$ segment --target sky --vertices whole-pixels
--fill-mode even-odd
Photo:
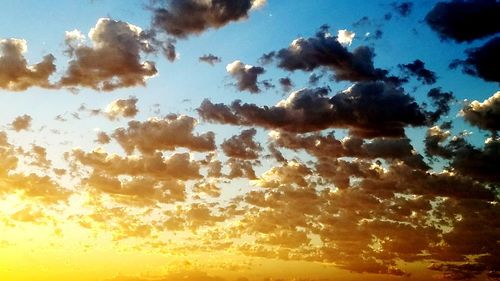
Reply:
[[[25,0],[4,2],[0,14],[0,281],[213,281],[460,280],[500,280],[500,136],[500,0],[395,1],[329,0],[76,0]]]

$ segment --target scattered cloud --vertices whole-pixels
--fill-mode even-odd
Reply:
[[[245,64],[237,60],[227,65],[226,68],[227,71],[232,77],[236,79],[236,86],[239,91],[248,91],[251,93],[257,93],[262,92],[258,85],[257,77],[265,72],[264,68],[256,66]]]
[[[154,52],[154,47],[142,29],[132,24],[107,18],[101,18],[89,33],[89,38],[92,42],[91,47],[81,42],[83,35],[77,31],[66,32],[66,38],[67,52],[71,58],[68,68],[58,83],[61,87],[86,87],[100,91],[111,91],[118,88],[138,86],[144,86],[147,79],[157,74],[155,63],[151,61],[141,61],[141,54]]]
[[[50,83],[49,78],[56,70],[55,61],[55,57],[51,54],[44,56],[42,61],[33,65],[29,65],[27,59],[23,56],[27,51],[27,42],[22,39],[0,39],[0,88],[11,91],[23,91],[31,87],[51,88],[54,86]]]
[[[213,66],[214,65],[221,62],[221,58],[215,55],[211,54],[207,54],[200,57],[199,56],[199,61],[207,63]]]
[[[32,121],[33,120],[31,116],[26,114],[24,114],[24,115],[16,117],[12,122],[11,125],[12,129],[16,131],[17,132],[25,130],[27,130],[31,127]]]
[[[267,2],[262,0],[231,0],[209,1],[187,0],[173,0],[166,2],[165,6],[158,7],[154,7],[153,23],[154,27],[172,36],[180,38],[184,38],[190,35],[199,34],[209,29],[215,29],[223,27],[231,22],[246,19],[251,9],[263,6]],[[191,16],[186,17],[187,14]]]

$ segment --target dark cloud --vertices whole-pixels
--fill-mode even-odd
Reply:
[[[346,91],[338,93],[332,97],[328,97],[328,90],[324,88],[310,89],[305,89],[294,92],[285,100],[280,101],[276,106],[268,107],[260,107],[254,104],[241,103],[241,101],[235,101],[229,106],[222,104],[214,104],[206,99],[198,109],[200,116],[207,121],[227,124],[253,126],[259,126],[271,129],[279,129],[291,132],[308,132],[317,131],[329,128],[348,128],[353,135],[366,137],[389,136],[403,136],[405,126],[422,126],[426,124],[427,120],[426,114],[414,100],[401,89],[382,82],[367,82],[355,84]]]
[[[23,54],[27,51],[27,44],[25,40],[19,39],[2,39],[0,42],[0,89],[3,89],[11,91],[23,91],[34,86],[45,88],[53,88],[48,79],[56,71],[56,67],[54,63],[55,59],[53,55],[46,55],[41,62],[30,66]]]
[[[304,150],[317,158],[325,158],[334,159],[344,157],[353,157],[359,159],[377,159],[377,158],[395,161],[401,161],[412,167],[425,170],[429,168],[423,160],[423,157],[416,153],[408,138],[376,138],[368,142],[358,137],[351,137],[340,140],[336,139],[333,134],[326,135],[322,135],[318,133],[307,135],[282,132],[274,132],[272,135],[272,144],[278,147],[282,147],[293,150]]]
[[[497,171],[497,168],[500,163],[500,141],[496,138],[491,138],[487,140],[482,148],[476,147],[465,140],[463,136],[455,136],[451,137],[451,132],[438,127],[433,127],[428,130],[425,142],[426,153],[431,156],[437,156],[449,160],[448,169],[462,176],[466,176],[482,182],[487,182],[496,184],[500,183],[500,176]]]
[[[95,27],[91,29],[89,36],[92,41],[92,46],[88,46],[82,43],[83,35],[77,30],[66,33],[66,43],[68,47],[67,52],[71,58],[68,68],[58,84],[64,87],[87,87],[101,91],[111,91],[118,88],[144,85],[147,78],[154,76],[157,72],[154,62],[148,61],[141,61],[141,54],[152,52],[156,50],[144,32],[138,27],[125,22],[102,18],[97,23]]]
[[[450,110],[450,102],[456,99],[455,98],[452,92],[444,92],[439,88],[433,88],[427,93],[427,97],[431,100],[431,102],[435,108],[435,112],[428,112],[428,117],[430,122],[433,123],[437,122],[442,116],[448,114]]]
[[[233,136],[222,143],[221,146],[222,151],[229,157],[244,159],[255,159],[259,158],[259,154],[262,149],[259,143],[254,140],[254,138],[257,132],[255,129],[247,129],[249,130],[244,130],[238,135]]]
[[[462,109],[462,112],[464,119],[473,125],[485,130],[489,130],[495,132],[500,131],[500,90],[490,97],[482,102],[477,101],[473,101]]]
[[[461,67],[464,73],[481,78],[486,81],[500,82],[500,71],[498,71],[498,66],[500,63],[500,37],[495,37],[484,44],[483,46],[466,50],[467,58],[464,60],[455,60],[450,64],[450,68],[454,69],[458,67]]]
[[[498,172],[498,168],[500,164],[500,140],[493,140],[486,143],[482,149],[477,148],[461,139],[459,138],[451,141],[447,148],[451,151],[453,156],[451,160],[450,167],[451,167],[462,175],[466,175],[481,181],[493,182],[499,185],[500,181],[500,175]]]
[[[259,63],[263,64],[264,65],[268,64],[272,62],[273,62],[274,58],[276,54],[276,52],[275,51],[271,51],[271,52],[263,54],[259,59]]]
[[[439,34],[442,39],[452,39],[458,42],[468,42],[495,34],[500,31],[500,2],[496,0],[455,0],[447,2],[438,2],[427,15],[425,20],[430,27]]]
[[[395,2],[391,3],[392,8],[400,15],[404,17],[406,17],[410,15],[412,11],[414,4],[413,2],[408,1],[405,1],[401,2]]]
[[[164,56],[171,62],[173,62],[177,57],[176,47],[175,46],[176,40],[172,39],[167,39],[163,44],[162,49]]]
[[[221,62],[221,58],[212,54],[207,54],[200,57],[199,56],[199,61],[207,63],[213,66],[214,65]]]
[[[430,85],[436,83],[437,78],[435,72],[429,70],[425,68],[425,66],[424,62],[418,59],[414,61],[414,62],[406,64],[400,64],[399,66],[406,74],[414,76],[420,81],[424,84]]]
[[[293,84],[292,80],[288,77],[283,77],[285,78],[281,78],[278,80],[281,87],[283,91],[283,92],[287,93],[291,91],[294,85]]]
[[[236,79],[236,86],[239,91],[248,91],[251,93],[257,93],[262,92],[258,85],[257,77],[265,72],[264,68],[256,66],[247,65],[237,60],[227,65],[226,69],[229,74]]]
[[[183,38],[193,34],[199,34],[211,28],[220,28],[231,22],[247,18],[249,11],[253,8],[257,8],[265,3],[265,1],[249,0],[213,0],[209,1],[189,0],[171,0],[166,2],[164,7],[157,7],[153,8],[153,23],[154,27],[176,37]]]
[[[327,67],[335,72],[334,77],[337,81],[345,80],[350,81],[366,81],[383,79],[387,74],[386,70],[375,68],[373,64],[374,52],[369,47],[363,46],[357,47],[351,52],[337,40],[337,38],[329,33],[325,30],[320,30],[315,37],[295,39],[288,48],[279,50],[274,55],[278,62],[279,67],[289,71],[299,70],[308,71],[312,71],[320,67]]]
[[[435,126],[428,129],[426,135],[424,142],[425,146],[425,151],[426,155],[432,158],[437,156],[442,158],[449,159],[452,157],[452,151],[446,148],[443,144],[448,138],[452,133],[441,126]]]
[[[324,73],[317,74],[315,73],[311,73],[309,76],[308,80],[308,84],[312,86],[316,86],[321,78],[324,76]]]
[[[371,20],[366,16],[365,16],[361,18],[352,24],[354,28],[355,27],[360,27],[367,26],[371,24]]]

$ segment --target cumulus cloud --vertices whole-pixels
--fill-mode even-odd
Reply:
[[[163,150],[174,150],[179,147],[184,147],[194,151],[210,151],[215,149],[214,132],[209,132],[195,135],[193,131],[197,122],[194,118],[183,115],[169,115],[162,119],[154,118],[149,119],[143,122],[137,121],[130,121],[127,128],[117,128],[111,135],[122,147],[126,152],[130,154],[136,149],[143,153],[152,153]]]
[[[340,92],[329,98],[328,90],[324,88],[310,89],[304,89],[291,93],[288,98],[271,107],[260,107],[254,104],[243,104],[237,100],[230,105],[214,104],[208,100],[203,101],[198,110],[201,117],[208,121],[226,124],[254,126],[259,126],[270,129],[279,129],[292,132],[308,132],[317,131],[329,128],[348,128],[354,135],[366,137],[389,136],[403,136],[405,126],[422,126],[426,124],[427,118],[426,114],[414,100],[401,89],[382,82],[370,82],[366,83],[357,83],[344,92]]]
[[[262,149],[259,143],[254,140],[254,138],[257,132],[255,129],[247,129],[249,130],[244,130],[238,135],[233,136],[230,138],[225,140],[221,145],[222,150],[228,157],[232,157],[244,159],[256,159],[259,157],[259,153]]]
[[[494,34],[500,31],[500,20],[498,16],[500,13],[500,2],[493,0],[485,0],[477,1],[469,0],[459,1],[456,0],[448,2],[438,2],[426,16],[425,20],[430,27],[439,34],[442,39],[452,39],[458,42],[468,42],[486,37]]]
[[[155,50],[147,35],[137,26],[122,21],[118,21],[107,18],[100,18],[94,28],[89,31],[89,37],[92,42],[91,46],[86,45],[81,42],[82,35],[74,31],[66,33],[66,43],[68,48],[67,52],[71,57],[68,68],[61,79],[58,84],[64,87],[86,87],[101,91],[111,91],[118,88],[138,86],[144,85],[147,78],[154,76],[157,72],[154,62],[148,61],[142,61],[141,55]]]
[[[199,56],[199,61],[207,63],[213,66],[214,65],[221,62],[221,58],[215,55],[211,54],[207,54],[200,57]]]
[[[55,72],[56,68],[54,63],[55,59],[51,54],[44,56],[42,61],[33,65],[29,65],[28,62],[24,56],[27,50],[27,43],[26,40],[10,38],[12,39],[0,39],[0,88],[11,91],[22,91],[35,86],[45,88],[51,88],[53,87],[48,78]]]
[[[370,141],[366,141],[357,137],[348,137],[341,140],[336,139],[333,134],[323,135],[316,133],[307,135],[273,131],[270,135],[273,144],[277,146],[293,150],[304,150],[310,154],[318,158],[324,158],[335,159],[345,157],[351,157],[359,159],[381,159],[397,161],[401,161],[410,166],[419,169],[427,170],[429,168],[423,160],[423,157],[417,153],[411,144],[409,138],[376,138]]]
[[[31,127],[32,117],[29,115],[26,114],[21,116],[16,117],[12,123],[11,124],[12,129],[18,132],[23,130],[27,130]]]
[[[454,61],[450,64],[450,68],[454,69],[460,67],[461,67],[464,73],[481,78],[486,81],[500,82],[500,75],[497,66],[500,59],[500,37],[496,37],[486,42],[482,47],[467,49],[466,51],[467,57],[464,61],[459,59]]]
[[[280,84],[283,91],[283,92],[287,93],[292,90],[293,85],[294,86],[292,81],[289,77],[279,78],[279,84]]]
[[[105,113],[107,117],[111,120],[117,119],[121,117],[130,118],[135,117],[139,111],[136,105],[138,100],[136,97],[131,97],[127,99],[119,99],[115,100],[109,104],[106,108]]]
[[[482,102],[474,100],[469,104],[463,108],[461,112],[465,120],[474,125],[482,129],[496,132],[500,130],[500,90],[490,97]]]
[[[264,68],[256,66],[245,64],[238,60],[227,65],[226,68],[227,72],[234,78],[236,79],[236,86],[239,91],[248,91],[251,93],[259,93],[261,90],[258,85],[257,77],[265,72]]]
[[[338,42],[346,46],[350,46],[355,36],[355,33],[351,31],[344,29],[342,30],[338,30],[337,37]]]
[[[289,71],[301,70],[306,71],[312,71],[320,67],[327,67],[335,72],[334,78],[338,81],[344,80],[351,81],[365,81],[382,79],[388,74],[386,70],[375,68],[373,64],[374,52],[369,47],[363,46],[357,47],[351,52],[338,40],[349,41],[347,37],[354,35],[347,32],[341,34],[343,37],[336,37],[330,34],[326,29],[322,29],[317,33],[315,37],[307,38],[300,38],[296,39],[286,48],[273,53],[273,57],[277,59],[279,67]]]
[[[250,10],[261,7],[267,2],[264,0],[211,0],[207,1],[201,0],[172,0],[167,2],[165,6],[153,8],[153,23],[154,27],[167,33],[172,36],[183,38],[193,34],[199,34],[211,28],[215,29],[223,27],[231,22],[246,19]],[[190,15],[188,18],[184,15]]]
[[[425,68],[425,63],[418,59],[411,63],[399,65],[400,69],[402,69],[405,73],[416,77],[416,79],[420,81],[424,84],[430,85],[436,83],[437,78],[436,73]]]

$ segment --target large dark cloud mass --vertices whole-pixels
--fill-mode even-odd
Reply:
[[[448,2],[438,2],[427,15],[425,20],[429,26],[439,34],[442,39],[452,39],[458,42],[467,42],[493,35],[500,31],[500,1],[496,0],[453,0]]]
[[[351,52],[337,40],[337,38],[329,33],[325,28],[317,33],[315,37],[295,39],[288,47],[266,55],[266,61],[270,60],[270,54],[276,58],[279,67],[289,71],[299,70],[310,71],[320,67],[325,67],[334,71],[334,76],[336,80],[359,81],[366,81],[382,79],[386,76],[387,72],[386,70],[375,68],[373,64],[373,59],[375,55],[371,48],[364,46],[357,47]]]
[[[324,88],[310,89],[305,89],[294,92],[286,99],[271,107],[260,107],[254,104],[249,104],[236,101],[229,106],[222,104],[213,104],[209,100],[205,100],[198,109],[200,116],[207,121],[236,125],[259,126],[272,129],[279,129],[294,132],[308,132],[321,130],[329,128],[349,128],[352,134],[366,137],[385,136],[403,136],[405,126],[423,126],[427,120],[426,114],[411,96],[404,93],[402,89],[383,82],[364,82],[356,84],[347,90],[336,94],[332,97],[327,96],[328,90]]]
[[[500,65],[500,37],[496,37],[486,42],[482,47],[468,49],[466,50],[467,58],[464,60],[455,60],[450,65],[451,68],[461,67],[464,73],[481,78],[486,81],[500,82],[500,71],[498,71],[498,65]]]
[[[193,34],[199,34],[210,28],[219,28],[233,21],[237,21],[248,17],[248,13],[255,3],[259,4],[263,1],[247,0],[211,0],[207,1],[201,0],[168,0],[165,7],[155,8],[153,23],[155,27],[173,36],[183,38]]]

